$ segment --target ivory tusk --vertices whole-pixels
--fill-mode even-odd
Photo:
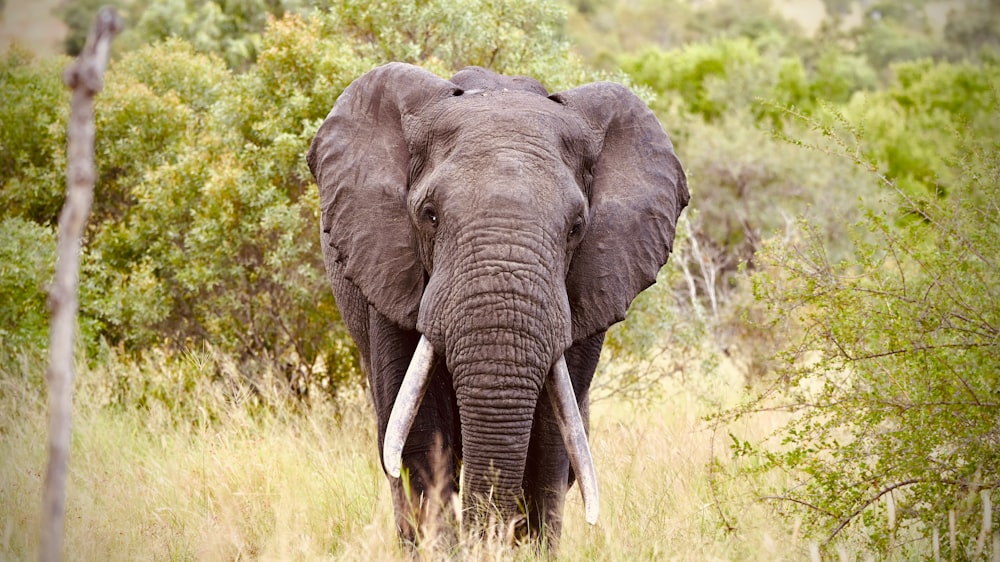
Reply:
[[[434,350],[428,339],[422,335],[415,350],[394,403],[387,425],[383,446],[383,461],[386,472],[397,479],[401,474],[402,453],[405,443],[430,380],[430,375],[434,360]]]
[[[579,482],[584,504],[586,521],[592,525],[596,524],[599,513],[599,499],[596,472],[587,437],[564,356],[561,356],[552,369],[552,379],[546,387],[569,457],[571,465]]]

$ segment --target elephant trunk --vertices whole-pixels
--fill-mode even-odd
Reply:
[[[564,252],[554,236],[538,230],[537,225],[509,219],[505,223],[467,229],[435,249],[435,262],[441,264],[431,276],[424,293],[417,327],[443,356],[453,381],[460,422],[463,465],[463,504],[472,511],[474,519],[483,513],[476,508],[486,505],[498,509],[503,521],[516,516],[522,489],[533,422],[539,399],[551,399],[544,390],[548,375],[571,343],[570,314],[564,279]],[[522,233],[523,239],[510,240],[511,231]],[[583,434],[582,424],[578,421],[579,434]],[[568,399],[575,407],[575,396]]]
[[[464,503],[471,509],[488,500],[506,519],[515,515],[522,487],[534,415],[549,371],[556,360],[570,344],[569,309],[561,268],[562,257],[544,233],[534,232],[537,241],[486,243],[487,238],[467,239],[464,248],[475,254],[459,262],[442,309],[450,320],[442,329],[445,359],[453,380],[459,411],[464,469]],[[488,236],[495,230],[508,233],[513,224],[501,229],[495,226],[478,234]],[[531,225],[515,225],[522,232],[531,232]]]
[[[461,425],[464,467],[465,504],[473,508],[486,500],[499,509],[504,518],[514,515],[521,492],[534,413],[554,351],[549,343],[531,337],[519,326],[532,321],[528,319],[506,325],[495,323],[461,332],[448,348],[448,362],[452,369]],[[479,310],[469,314],[501,320],[504,314]]]

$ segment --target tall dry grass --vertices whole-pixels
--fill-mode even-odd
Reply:
[[[82,372],[77,380],[66,531],[67,556],[72,560],[387,560],[405,557],[395,540],[390,496],[378,462],[373,419],[361,391],[336,403],[316,400],[306,412],[277,396],[264,396],[269,407],[205,376],[206,363],[152,359],[134,365],[113,359]],[[568,496],[560,557],[569,560],[776,560],[807,558],[809,544],[795,536],[794,527],[760,503],[736,480],[718,477],[732,467],[723,439],[730,430],[742,436],[768,430],[776,421],[760,418],[751,425],[714,432],[702,416],[740,398],[742,382],[717,370],[665,382],[663,398],[644,406],[608,401],[595,404],[592,413],[592,446],[599,473],[602,503],[600,524],[588,528],[576,486]],[[38,375],[15,371],[0,372],[0,560],[35,559],[45,448],[44,397],[30,381]],[[510,549],[497,540],[465,543],[456,556],[463,559],[535,559],[538,555],[531,548]],[[123,398],[123,385],[149,394]]]

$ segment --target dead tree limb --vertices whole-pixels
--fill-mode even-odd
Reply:
[[[70,437],[70,417],[74,371],[74,353],[78,305],[78,287],[81,244],[85,226],[91,212],[96,174],[94,160],[94,96],[102,89],[103,76],[108,60],[111,40],[121,29],[121,19],[113,9],[105,7],[99,12],[84,49],[76,61],[65,72],[64,81],[72,91],[71,105],[67,131],[67,187],[66,198],[59,218],[57,258],[54,280],[49,290],[50,321],[49,364],[47,372],[49,429],[48,462],[44,486],[40,554],[42,562],[53,562],[61,559]]]

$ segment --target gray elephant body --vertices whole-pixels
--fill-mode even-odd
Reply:
[[[401,454],[409,483],[390,477],[400,534],[410,541],[458,489],[459,470],[464,462],[463,503],[467,508],[489,501],[505,520],[524,514],[530,532],[546,531],[550,543],[558,539],[564,495],[573,478],[569,459],[551,402],[543,398],[555,364],[564,356],[578,405],[586,421],[589,387],[608,326],[622,319],[633,296],[652,283],[669,254],[678,217],[689,199],[685,177],[668,138],[649,109],[624,86],[599,82],[551,95],[534,79],[504,77],[473,66],[446,81],[409,64],[391,63],[365,74],[344,91],[314,139],[307,159],[321,191],[323,256],[341,314],[360,351],[378,419],[380,452],[393,406],[421,334],[433,348],[436,358]]]

